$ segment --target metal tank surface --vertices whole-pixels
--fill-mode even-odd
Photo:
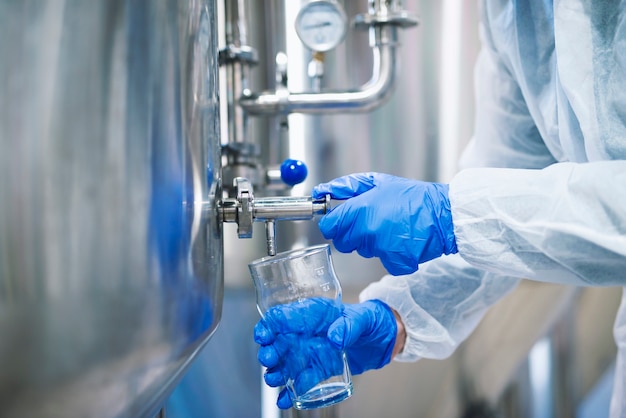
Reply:
[[[219,116],[216,12],[213,0],[85,0],[18,1],[0,0],[0,417],[153,417],[195,355],[209,339],[221,318],[223,292],[223,242],[214,202],[220,183]]]

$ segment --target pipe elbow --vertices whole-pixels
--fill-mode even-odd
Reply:
[[[359,89],[333,92],[309,93],[267,92],[256,94],[249,94],[241,97],[239,103],[250,115],[269,115],[299,113],[321,114],[340,111],[346,113],[368,112],[378,107],[387,101],[392,95],[395,85],[396,67],[395,46],[390,44],[376,46],[373,50],[374,65],[371,79]]]

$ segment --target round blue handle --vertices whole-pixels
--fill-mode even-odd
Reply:
[[[303,161],[291,159],[286,159],[280,166],[281,179],[290,186],[293,186],[302,182],[306,179],[308,173],[308,169]]]

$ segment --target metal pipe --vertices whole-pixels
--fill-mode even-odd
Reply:
[[[327,212],[325,201],[313,201],[311,197],[273,197],[255,198],[253,205],[253,217],[255,221],[280,220],[306,220],[311,219],[317,214],[323,214]]]
[[[298,113],[320,114],[340,111],[344,113],[367,112],[383,104],[391,95],[395,83],[396,73],[396,58],[397,28],[391,24],[387,26],[377,26],[370,28],[370,43],[372,44],[373,60],[372,78],[360,88],[353,90],[319,92],[321,93],[294,93],[270,91],[254,94],[244,90],[244,95],[240,98],[239,103],[250,115],[268,115]]]
[[[328,198],[323,200],[314,200],[309,196],[284,196],[282,197],[265,197],[252,199],[250,209],[246,216],[251,216],[253,222],[263,222],[271,220],[307,220],[311,219],[316,215],[322,215],[330,211],[330,201]],[[221,222],[235,222],[240,223],[242,219],[239,219],[240,207],[245,206],[245,202],[242,202],[234,198],[224,198],[218,205],[218,213]]]
[[[268,255],[273,256],[277,254],[276,245],[276,224],[274,220],[268,220],[265,222],[266,234],[266,243]]]
[[[239,47],[247,44],[247,36],[248,32],[247,27],[246,6],[244,0],[225,0],[225,12],[226,28],[225,35],[227,44]]]
[[[249,89],[249,74],[250,66],[256,59],[256,53],[247,44],[247,22],[246,9],[244,0],[225,0],[225,18],[226,24],[225,35],[227,47],[220,52],[221,65],[225,65],[225,74],[227,89],[228,139],[228,143],[245,142],[246,138],[247,120],[245,112],[238,106],[236,98],[244,91]]]

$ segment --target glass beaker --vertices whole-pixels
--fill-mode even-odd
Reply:
[[[289,251],[256,260],[248,264],[255,285],[258,310],[270,329],[282,339],[281,346],[291,347],[284,355],[280,369],[286,381],[286,386],[295,409],[312,409],[331,405],[348,398],[352,393],[352,382],[345,352],[337,349],[331,345],[327,337],[328,326],[342,314],[341,306],[341,287],[334,271],[329,244],[325,244]],[[285,322],[285,312],[292,312],[299,309],[303,310],[289,319],[291,327],[287,333],[284,329],[273,329],[277,323],[271,318],[274,313]],[[320,376],[310,377],[310,369],[328,369],[321,380],[312,387],[311,379],[319,380]],[[304,326],[298,327],[298,321],[302,321]],[[315,367],[307,369],[307,365]]]

